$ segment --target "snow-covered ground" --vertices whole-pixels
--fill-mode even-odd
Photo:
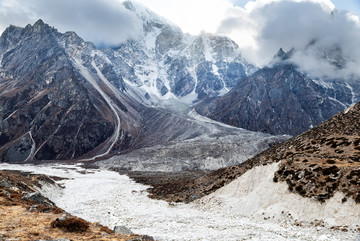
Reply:
[[[244,216],[245,212],[240,212],[242,201],[240,196],[234,194],[240,192],[234,187],[240,188],[241,177],[236,181],[220,190],[211,196],[191,204],[169,204],[163,201],[148,199],[146,190],[147,186],[135,183],[126,176],[111,171],[99,169],[95,170],[83,169],[78,166],[45,165],[41,166],[21,165],[0,164],[0,169],[10,169],[27,171],[68,178],[59,182],[64,185],[65,189],[44,187],[43,193],[56,203],[60,207],[70,213],[91,221],[95,221],[108,226],[123,225],[128,227],[136,233],[150,235],[159,240],[356,240],[360,237],[350,232],[331,231],[322,227],[299,227],[288,225],[284,222],[265,221],[248,216]],[[255,199],[250,200],[257,207],[263,202]],[[261,175],[267,172],[262,170],[255,170]],[[254,182],[249,183],[250,187],[258,184]],[[246,195],[253,194],[252,189]],[[244,205],[243,209],[249,208]],[[285,198],[282,203],[286,202]]]

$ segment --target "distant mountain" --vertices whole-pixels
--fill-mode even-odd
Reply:
[[[86,42],[73,32],[61,33],[40,20],[23,28],[11,26],[6,29],[0,38],[0,159],[8,162],[38,160],[93,160],[157,145],[163,145],[173,141],[183,141],[212,133],[213,127],[201,125],[198,120],[188,116],[187,112],[197,103],[195,110],[201,114],[225,123],[253,131],[274,134],[298,134],[325,120],[360,99],[360,85],[358,81],[348,82],[340,80],[312,80],[288,61],[293,53],[280,50],[269,67],[258,70],[241,57],[238,46],[230,38],[203,33],[197,37],[182,33],[178,27],[139,4],[131,1],[123,1],[125,8],[143,23],[139,38],[130,40],[112,48],[99,49],[94,44]],[[270,135],[244,134],[243,130],[237,130],[240,135],[253,136],[261,148],[255,146],[238,162],[284,137],[270,141],[266,139]],[[223,135],[233,135],[234,129],[226,127]],[[225,158],[227,164],[234,164],[232,158]]]
[[[278,167],[273,171],[274,193],[276,182],[285,182],[288,186],[289,191],[320,202],[324,202],[339,192],[343,195],[342,203],[352,199],[358,204],[360,203],[360,116],[360,103],[357,104],[336,115],[327,121],[302,134],[276,146],[270,148],[239,165],[220,169],[193,180],[188,180],[187,182],[158,185],[156,189],[151,189],[152,196],[170,201],[183,201],[188,202],[211,193],[241,176],[248,171],[260,166],[265,166],[274,163],[279,163]]]
[[[342,80],[313,80],[305,74],[300,72],[294,64],[287,62],[292,53],[286,53],[281,49],[275,57],[273,65],[259,70],[255,73],[242,80],[228,93],[220,97],[214,98],[210,100],[206,100],[195,106],[196,111],[215,120],[235,126],[254,131],[259,131],[274,134],[284,134],[297,135],[326,120],[360,99],[359,92],[355,87],[359,84],[356,82],[350,84]]]

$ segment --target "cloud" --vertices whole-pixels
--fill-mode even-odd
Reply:
[[[20,26],[24,26],[29,23],[33,23],[40,18],[50,25],[55,26],[60,32],[70,31],[74,31],[85,40],[94,42],[98,45],[116,45],[130,38],[138,38],[142,25],[137,17],[123,6],[120,1],[114,0],[63,0],[59,1],[39,0],[34,0],[30,1],[24,0],[2,0],[0,3],[0,31],[2,31],[11,24]]]
[[[158,14],[172,21],[178,25],[184,32],[192,34],[198,34],[203,31],[214,33],[219,25],[222,19],[226,18],[227,11],[233,7],[233,3],[229,0],[157,0],[138,0],[142,3]]]
[[[260,66],[267,65],[280,47],[285,50],[296,49],[292,59],[303,70],[317,77],[329,75],[338,76],[345,76],[360,72],[360,51],[358,47],[360,40],[360,21],[358,16],[344,11],[334,11],[335,7],[331,0],[253,0],[245,4],[246,0],[137,0],[150,8],[155,12],[177,24],[186,32],[197,35],[202,30],[229,36],[237,42],[241,49],[243,56],[252,62]],[[121,0],[63,0],[59,1],[41,0],[0,0],[0,32],[11,24],[21,26],[33,23],[40,18],[60,31],[74,31],[87,41],[91,41],[100,46],[116,45],[130,38],[135,39],[141,35],[142,24],[135,14],[125,9]]]
[[[354,73],[360,73],[359,68],[355,68],[360,65],[360,51],[357,46],[360,41],[360,22],[357,16],[344,11],[334,11],[334,6],[330,1],[324,0],[308,0],[298,1],[275,0],[269,1],[259,0],[255,2],[250,2],[243,8],[238,7],[233,9],[229,17],[223,20],[217,31],[218,33],[227,34],[231,36],[242,47],[243,55],[251,61],[261,66],[268,64],[280,47],[289,50],[293,48],[296,50],[291,60],[300,66],[301,70],[306,71],[314,77],[336,76],[341,77],[348,76]],[[246,40],[245,44],[241,44],[245,35],[251,38]]]

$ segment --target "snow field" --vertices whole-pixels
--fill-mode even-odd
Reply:
[[[112,227],[116,225],[123,225],[129,227],[134,233],[151,235],[157,240],[354,240],[356,234],[331,231],[325,228],[310,228],[287,225],[262,220],[258,221],[249,213],[238,212],[242,209],[243,200],[237,196],[234,182],[215,193],[192,204],[169,204],[163,201],[148,199],[146,190],[147,186],[135,183],[126,176],[107,170],[85,170],[78,166],[66,166],[54,165],[40,166],[0,164],[0,169],[10,169],[27,171],[69,178],[59,182],[66,188],[62,189],[45,187],[42,192],[59,206],[72,214],[93,222],[97,222]],[[250,195],[248,203],[255,202],[254,215],[262,210],[256,210],[261,206],[253,193],[253,200]],[[255,178],[253,175],[254,182],[249,184],[249,192],[245,194],[243,198],[257,188]],[[262,170],[255,170],[259,174],[263,174]],[[267,166],[262,168],[275,167]]]

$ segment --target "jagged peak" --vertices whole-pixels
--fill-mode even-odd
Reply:
[[[25,31],[30,32],[40,33],[41,32],[58,31],[53,27],[51,27],[41,19],[38,19],[33,25],[29,24],[25,27]]]
[[[15,26],[16,25],[10,25],[10,26],[6,28],[4,32],[1,34],[0,41],[0,45],[7,46],[9,43],[10,45],[15,43],[18,42],[19,37],[21,34],[23,30],[23,28]],[[6,45],[3,45],[4,44]]]
[[[137,1],[131,0],[124,0],[122,3],[126,9],[136,15],[139,20],[143,23],[144,27],[144,29],[148,29],[147,26],[155,26],[158,28],[170,28],[177,31],[181,31],[181,29],[170,21],[154,12],[146,6],[141,3]]]
[[[276,55],[276,57],[282,57],[287,53],[283,50],[282,46],[278,51]]]
[[[128,0],[125,0],[123,3],[123,4],[125,7],[127,9],[133,12],[137,11],[136,10],[136,9],[133,4],[132,1]]]
[[[282,62],[290,59],[293,55],[295,51],[295,50],[293,47],[290,51],[286,52],[284,51],[282,47],[281,47],[275,55],[274,55],[272,63],[273,62]]]
[[[11,24],[10,26],[6,28],[4,32],[3,31],[2,36],[8,34],[13,33],[17,31],[21,31],[23,28],[16,26]]]
[[[48,25],[44,23],[42,19],[38,19],[34,24],[33,26],[35,27],[36,26],[41,26]]]

